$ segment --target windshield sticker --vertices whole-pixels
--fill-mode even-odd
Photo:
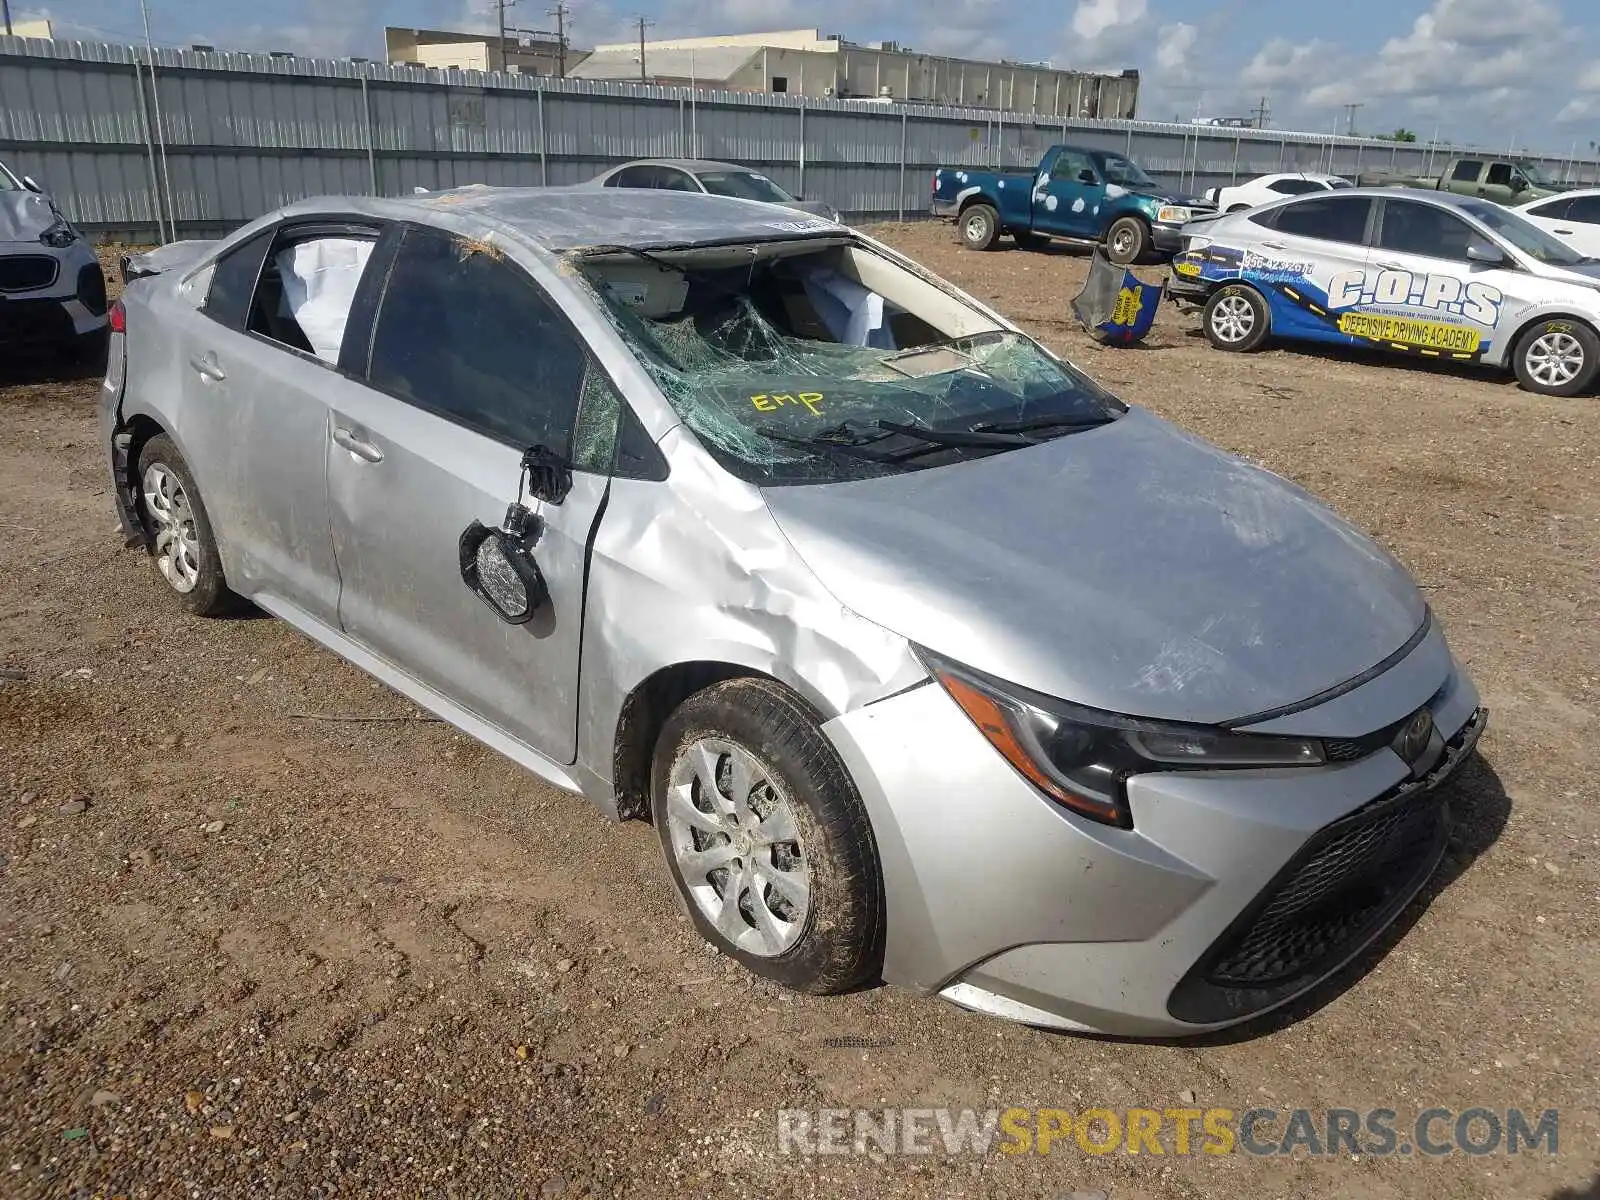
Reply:
[[[823,415],[818,406],[825,400],[824,394],[816,392],[802,392],[794,394],[755,394],[750,397],[752,405],[758,410],[764,412],[774,412],[786,405],[800,405],[806,407],[814,417]]]

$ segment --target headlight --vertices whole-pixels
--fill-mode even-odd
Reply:
[[[1158,223],[1175,224],[1184,224],[1192,219],[1192,211],[1189,207],[1168,205],[1158,208],[1157,219]]]
[[[41,234],[39,239],[43,244],[55,248],[64,248],[71,245],[77,240],[79,235],[64,218],[58,217],[56,221]]]
[[[1053,801],[1081,815],[1109,825],[1132,829],[1125,784],[1128,777],[1145,772],[1319,765],[1327,760],[1322,744],[1314,739],[1243,734],[1223,729],[1136,718],[1089,709],[998,682],[923,650],[918,650],[931,672],[1005,760]]]

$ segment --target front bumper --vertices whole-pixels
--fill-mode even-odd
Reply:
[[[27,243],[8,243],[0,252],[0,346],[16,349],[60,346],[104,328],[108,322],[105,279],[93,251],[81,241],[60,249]]]
[[[1434,633],[1414,654],[1444,671],[1394,668],[1328,708],[1375,689],[1389,706],[1430,704],[1436,722],[1438,762],[1419,784],[1392,749],[1316,768],[1149,774],[1129,781],[1132,831],[1099,826],[1063,812],[1012,771],[938,685],[931,683],[835,719],[824,726],[854,776],[871,816],[883,868],[889,919],[883,977],[986,1013],[1049,1028],[1144,1037],[1184,1036],[1237,1023],[1285,1003],[1338,969],[1384,929],[1428,879],[1441,853],[1446,809],[1436,787],[1468,757],[1482,727],[1477,694]],[[1334,859],[1330,888],[1316,892],[1305,879]],[[1348,851],[1370,840],[1377,858]],[[1370,896],[1373,870],[1389,885]],[[1314,726],[1319,709],[1295,718]]]
[[[1183,251],[1185,244],[1182,225],[1165,225],[1157,223],[1151,226],[1153,247],[1161,255],[1171,257]]]

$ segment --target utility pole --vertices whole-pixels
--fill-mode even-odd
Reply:
[[[645,38],[645,32],[648,27],[652,27],[656,23],[641,15],[636,18],[639,32],[639,44],[640,78],[641,82],[648,82],[648,77],[646,69]]]
[[[556,18],[556,32],[558,47],[558,77],[564,78],[565,74],[567,42],[565,32],[565,22],[567,17],[571,15],[571,9],[561,0],[548,13]]]
[[[499,70],[504,71],[508,65],[505,47],[507,34],[506,15],[506,9],[514,5],[518,0],[495,0],[498,17],[499,33],[498,48],[501,60]]]
[[[1257,128],[1267,128],[1270,117],[1270,106],[1268,97],[1263,95],[1258,105],[1254,110]]]
[[[1364,103],[1359,102],[1357,103],[1348,103],[1343,106],[1347,114],[1347,131],[1350,136],[1354,136],[1356,129],[1356,114],[1358,109],[1365,106]]]
[[[9,4],[9,0],[0,0],[0,10],[3,10],[4,31],[7,36],[13,35],[13,28]]]

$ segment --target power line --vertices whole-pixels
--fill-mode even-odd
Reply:
[[[1356,114],[1358,109],[1366,105],[1362,102],[1356,102],[1354,103],[1348,103],[1342,106],[1347,114],[1347,133],[1353,136],[1356,130]]]
[[[1271,113],[1269,98],[1263,94],[1258,105],[1253,111],[1256,117],[1256,128],[1267,128]]]

